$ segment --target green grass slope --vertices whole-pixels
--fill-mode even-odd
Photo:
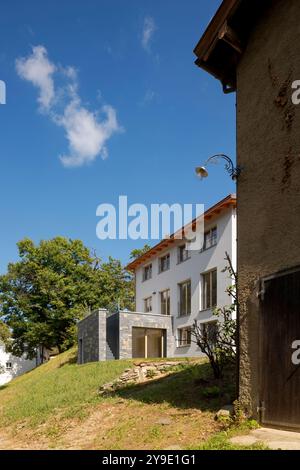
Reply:
[[[100,386],[115,379],[127,368],[132,364],[128,361],[95,362],[83,365],[76,365],[77,349],[72,349],[53,359],[49,362],[15,379],[7,385],[0,387],[0,426],[2,427],[19,421],[26,420],[27,424],[34,426],[43,422],[54,413],[59,414],[64,418],[83,415],[88,407],[99,400],[98,391]]]
[[[75,348],[58,356],[47,363],[15,379],[7,385],[0,387],[0,448],[11,449],[27,448],[42,449],[52,448],[99,449],[166,449],[176,445],[183,449],[200,449],[204,450],[219,449],[265,449],[263,444],[246,447],[242,447],[231,444],[229,440],[234,435],[248,433],[254,423],[246,423],[241,427],[229,426],[215,421],[215,413],[223,405],[233,400],[235,385],[233,370],[222,382],[213,378],[209,364],[202,360],[185,360],[182,364],[174,366],[169,374],[146,383],[129,385],[109,396],[99,396],[99,387],[119,377],[125,369],[132,367],[135,360],[123,360],[91,363],[83,365],[76,365],[77,352]]]

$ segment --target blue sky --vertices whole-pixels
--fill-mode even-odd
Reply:
[[[109,254],[126,262],[132,249],[143,245],[145,241],[99,241],[96,236],[96,207],[102,203],[117,204],[119,195],[128,195],[128,203],[204,203],[206,208],[235,190],[234,185],[221,165],[211,169],[210,178],[201,182],[194,176],[194,168],[213,153],[222,152],[235,157],[235,95],[223,95],[220,83],[194,65],[193,49],[221,0],[164,0],[160,2],[152,0],[66,0],[41,2],[36,0],[4,0],[1,5],[0,30],[0,79],[7,83],[7,104],[0,106],[0,141],[1,169],[0,210],[1,220],[0,243],[0,271],[4,272],[8,262],[17,259],[16,242],[26,236],[37,242],[58,235],[81,239],[105,259]],[[83,136],[86,127],[88,134]]]

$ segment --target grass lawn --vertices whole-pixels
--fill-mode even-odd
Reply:
[[[97,394],[99,386],[118,377],[131,363],[126,361],[96,362],[80,366],[76,364],[77,351],[73,349],[60,355],[49,362],[14,380],[7,385],[0,387],[0,426],[6,426],[25,419],[28,425],[33,426],[42,423],[55,413],[59,413],[63,417],[83,416],[87,407],[100,401]]]
[[[233,434],[249,432],[249,425],[225,431],[224,424],[214,421],[215,413],[222,405],[230,403],[234,397],[234,377],[230,372],[222,384],[212,378],[209,365],[201,360],[186,360],[183,365],[175,366],[169,374],[146,383],[128,386],[107,397],[100,396],[98,392],[100,386],[115,379],[126,369],[133,365],[133,360],[100,362],[77,366],[76,361],[76,350],[71,350],[53,359],[48,363],[14,380],[9,384],[0,388],[0,449],[46,449],[50,448],[65,449],[181,449],[235,449],[228,440]]]

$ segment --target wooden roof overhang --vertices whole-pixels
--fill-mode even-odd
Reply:
[[[228,93],[236,91],[236,68],[245,49],[250,31],[255,23],[257,17],[263,8],[269,4],[271,0],[223,0],[223,1],[195,48],[194,52],[197,57],[195,64],[221,81],[224,93]]]

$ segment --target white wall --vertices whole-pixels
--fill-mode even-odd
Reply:
[[[177,338],[177,328],[192,325],[195,319],[201,322],[206,322],[214,318],[211,310],[201,310],[201,273],[217,268],[217,307],[231,304],[231,298],[224,292],[231,282],[228,273],[221,272],[227,264],[224,258],[226,250],[231,257],[234,267],[236,267],[236,211],[234,207],[222,210],[220,214],[212,218],[209,222],[205,222],[205,231],[217,226],[217,245],[202,252],[192,250],[190,259],[178,264],[177,259],[177,248],[181,243],[177,240],[171,247],[160,253],[159,257],[154,258],[140,267],[136,271],[136,312],[144,312],[144,299],[152,295],[152,313],[160,313],[160,292],[170,288],[170,307],[174,322],[174,333]],[[179,293],[178,284],[189,279],[191,280],[192,296],[192,315],[178,318],[178,307]],[[197,344],[193,343],[188,347],[175,347],[174,356],[193,356],[200,353]],[[158,274],[158,261],[160,257],[170,252],[170,270]],[[152,263],[152,279],[143,282],[143,266]]]
[[[36,360],[28,360],[23,357],[16,357],[9,353],[6,353],[4,345],[0,344],[0,364],[4,369],[4,373],[0,373],[0,386],[5,384],[14,378],[36,367]],[[12,369],[6,371],[5,367],[7,362],[12,362]]]

